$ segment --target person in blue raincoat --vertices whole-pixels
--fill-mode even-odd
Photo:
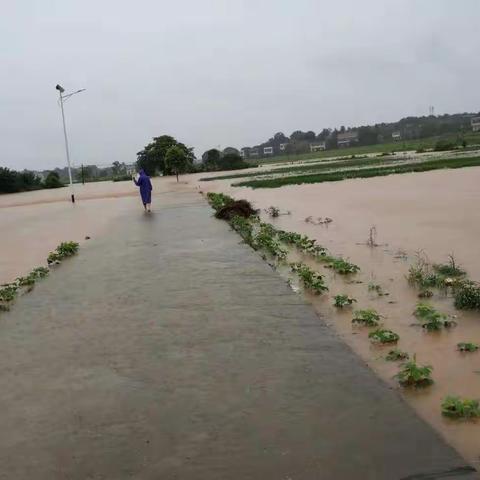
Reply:
[[[142,168],[139,172],[138,179],[133,178],[135,185],[139,187],[140,194],[145,211],[151,212],[151,196],[152,186],[150,178]]]

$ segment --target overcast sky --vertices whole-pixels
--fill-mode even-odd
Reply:
[[[1,60],[0,91],[0,166],[40,169],[65,165],[60,113],[54,87],[59,82],[69,91],[84,88],[88,89],[66,102],[66,115],[74,164],[108,164],[114,161],[135,162],[136,154],[154,135],[170,134],[194,148],[198,157],[206,148],[251,145],[263,141],[279,130],[288,135],[295,129],[320,131],[323,127],[348,126],[396,120],[404,116],[428,114],[429,105],[435,105],[435,114],[480,110],[480,36],[478,32],[480,5],[479,0],[343,0],[339,2],[319,0],[57,0],[3,1],[0,22]]]

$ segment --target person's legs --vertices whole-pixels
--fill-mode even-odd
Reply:
[[[147,205],[148,204],[144,203],[143,202],[144,210],[147,211]]]
[[[147,203],[149,204],[146,204],[147,211],[150,212],[151,212],[151,203]]]

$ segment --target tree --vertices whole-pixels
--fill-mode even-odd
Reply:
[[[215,149],[211,149],[207,151],[202,155],[202,160],[205,170],[209,171],[213,170],[217,170],[219,165],[221,155],[219,150]]]
[[[44,183],[45,188],[57,188],[62,187],[64,186],[60,180],[59,174],[54,171],[50,171],[52,172],[49,172],[44,182]]]
[[[236,169],[247,168],[252,166],[245,162],[240,155],[234,153],[230,153],[224,155],[219,159],[218,164],[220,170],[232,170]]]
[[[176,141],[174,137],[167,135],[163,135],[159,137],[154,137],[152,142],[145,146],[144,149],[137,153],[137,166],[141,169],[145,170],[147,174],[152,176],[161,171],[164,174],[172,174],[173,172],[166,163],[166,152],[173,146],[177,146],[184,152],[187,159],[188,167],[194,164],[193,163],[194,158],[193,149],[188,147],[182,143]]]
[[[179,180],[179,173],[184,173],[188,168],[188,159],[184,149],[177,145],[175,145],[170,147],[167,151],[165,155],[165,169],[172,172],[176,175],[177,183]]]

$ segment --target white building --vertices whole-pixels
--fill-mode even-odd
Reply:
[[[313,152],[321,151],[326,150],[326,143],[324,142],[316,142],[318,143],[310,144],[310,151]]]
[[[392,140],[397,141],[401,140],[402,138],[401,132],[400,131],[396,131],[392,133]]]
[[[273,147],[269,146],[270,147],[264,147],[263,150],[263,154],[266,155],[272,155],[273,153]]]
[[[480,117],[475,117],[471,119],[471,126],[473,131],[475,132],[480,131]]]
[[[280,144],[279,145],[279,150],[281,151],[285,151],[286,149],[286,145],[287,147],[288,143],[282,143]]]

